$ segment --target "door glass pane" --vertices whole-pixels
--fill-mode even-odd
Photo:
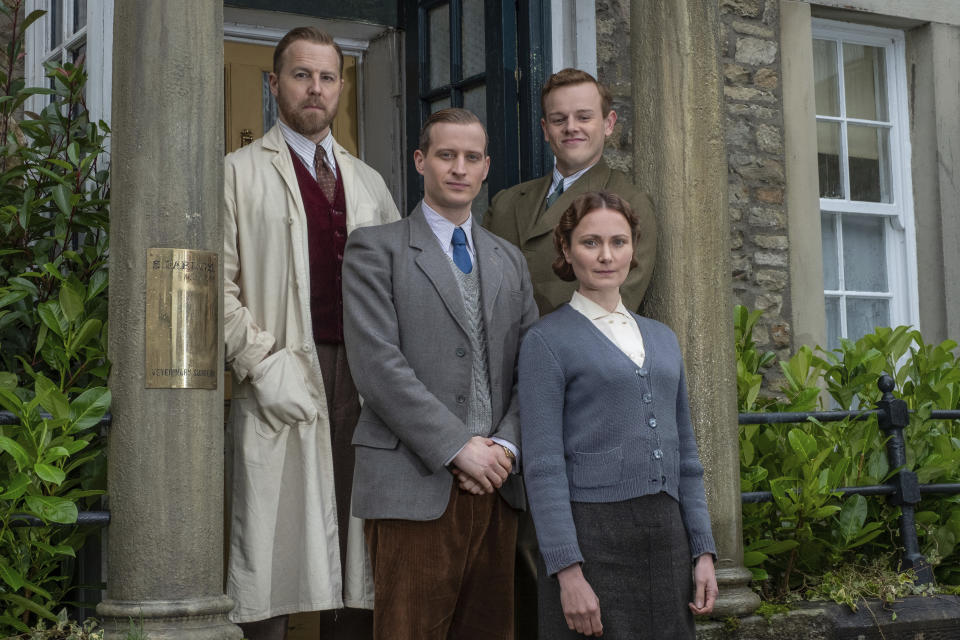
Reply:
[[[430,112],[431,114],[437,111],[447,108],[451,107],[451,101],[449,96],[435,101],[430,104]]]
[[[874,332],[875,328],[889,326],[889,301],[885,299],[869,299],[847,298],[846,308],[847,314],[847,336],[852,340],[856,340],[865,335]]]
[[[886,267],[886,257],[884,237],[884,227],[886,223],[884,218],[872,216],[858,216],[847,214],[842,217],[843,256],[844,264],[844,288],[848,291],[871,291],[884,292],[888,291]]]
[[[887,121],[884,49],[856,44],[844,43],[843,48],[846,117]]]
[[[429,88],[435,88],[450,84],[450,32],[449,5],[445,4],[428,10],[428,30]]]
[[[839,339],[841,335],[840,310],[839,298],[827,296],[825,300],[827,339],[827,348],[831,349],[839,346]]]
[[[889,130],[885,128],[850,124],[847,129],[848,136],[849,171],[850,181],[850,199],[871,202],[891,202],[889,162]]]
[[[48,14],[50,29],[50,45],[49,49],[52,50],[59,46],[62,40],[62,9],[61,4],[62,0],[53,0],[50,4],[50,9]]]
[[[76,32],[86,26],[87,20],[87,0],[74,0],[74,10],[73,31]]]
[[[840,135],[840,124],[835,122],[829,122],[817,121],[817,128],[819,188],[821,198],[844,198],[840,159],[841,140]]]
[[[463,92],[463,107],[477,115],[486,128],[487,124],[486,109],[486,87],[482,85]]]
[[[837,66],[837,49],[835,41],[819,40],[814,40],[813,45],[816,115],[840,116]]]
[[[836,290],[840,289],[839,276],[839,255],[837,249],[837,242],[835,226],[837,215],[824,212],[821,212],[821,227],[824,285],[825,290]]]
[[[463,0],[462,7],[462,77],[464,78],[483,73],[485,69],[485,37],[484,4],[482,0]]]
[[[70,61],[76,65],[80,60],[81,58],[85,58],[86,50],[86,43],[82,43],[75,48],[70,50]]]

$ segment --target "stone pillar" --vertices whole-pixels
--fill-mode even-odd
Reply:
[[[111,243],[110,254],[110,354],[113,422],[110,437],[108,486],[111,515],[106,599],[98,607],[98,615],[105,620],[108,638],[124,638],[131,623],[140,624],[151,639],[180,638],[198,639],[241,638],[240,630],[225,618],[234,603],[223,593],[223,320],[218,323],[218,389],[145,389],[146,249],[160,247],[215,251],[222,265],[223,87],[222,0],[116,0],[114,20]],[[218,277],[217,317],[222,320],[222,277]]]
[[[672,0],[668,2],[632,2],[631,14],[633,95],[635,108],[634,163],[638,184],[652,195],[659,220],[658,257],[644,312],[668,324],[676,332],[684,352],[692,413],[705,474],[705,485],[719,557],[717,573],[721,593],[714,615],[745,615],[759,606],[759,598],[747,587],[751,574],[743,565],[741,509],[739,476],[736,373],[733,343],[731,278],[729,264],[729,228],[727,208],[727,169],[718,40],[719,8],[717,0]]]

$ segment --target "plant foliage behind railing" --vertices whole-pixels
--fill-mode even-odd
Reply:
[[[772,598],[809,586],[830,570],[844,564],[862,564],[874,557],[898,557],[897,517],[900,511],[882,499],[853,495],[843,498],[834,488],[882,484],[897,471],[887,464],[884,436],[873,417],[867,420],[777,425],[741,425],[740,432],[741,491],[772,491],[774,502],[743,505],[745,562]],[[879,329],[855,342],[843,339],[839,348],[829,351],[802,346],[789,360],[778,362],[782,380],[771,393],[763,388],[763,368],[774,365],[775,355],[761,350],[752,338],[753,328],[761,314],[738,306],[734,314],[738,361],[738,395],[741,411],[811,411],[827,409],[872,409],[881,396],[875,383],[882,373],[889,372],[912,413],[905,433],[907,464],[922,484],[960,482],[960,422],[929,419],[932,409],[960,409],[960,368],[953,340],[934,345],[925,343],[919,331],[904,327]],[[960,497],[925,496],[916,514],[921,550],[934,567],[940,584],[960,585]]]
[[[40,617],[56,621],[56,614],[70,594],[72,562],[85,537],[97,530],[77,527],[11,527],[12,522],[25,513],[49,523],[71,523],[103,493],[105,470],[104,439],[97,425],[109,407],[110,393],[104,386],[110,365],[106,359],[108,175],[101,165],[107,127],[90,121],[84,100],[85,73],[80,59],[77,64],[46,64],[48,88],[28,88],[14,73],[14,63],[22,56],[24,30],[43,13],[38,10],[22,19],[21,2],[7,1],[0,5],[0,20],[8,19],[12,36],[0,61],[0,262],[0,408],[14,413],[16,423],[0,427],[0,637],[25,629]],[[30,95],[39,95],[50,102],[39,112],[16,117]]]

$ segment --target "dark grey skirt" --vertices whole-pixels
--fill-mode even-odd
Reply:
[[[693,595],[692,561],[678,503],[666,492],[613,503],[572,503],[572,513],[583,558],[582,572],[599,599],[604,640],[692,640],[696,637],[693,617],[688,607]],[[559,584],[556,577],[547,576],[541,556],[538,580],[539,640],[577,639],[585,637],[568,629],[562,610]]]

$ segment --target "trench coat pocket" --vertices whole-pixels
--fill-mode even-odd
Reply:
[[[250,373],[250,382],[262,422],[270,429],[261,435],[269,437],[290,426],[314,422],[317,417],[317,409],[312,400],[306,385],[301,368],[297,361],[296,356],[287,349],[282,349],[269,356],[253,367]]]
[[[594,453],[588,453],[574,452],[572,481],[575,486],[585,488],[601,487],[615,484],[620,481],[623,461],[622,447],[617,447],[606,452]]]

